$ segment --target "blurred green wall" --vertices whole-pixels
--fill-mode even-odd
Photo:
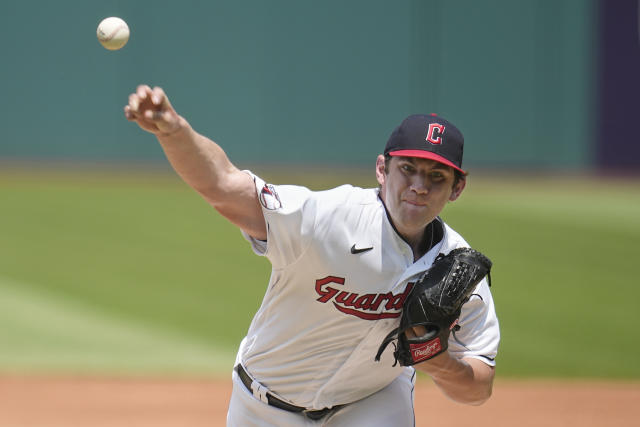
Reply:
[[[138,83],[164,86],[177,110],[198,130],[221,143],[235,163],[310,163],[371,165],[394,127],[410,112],[438,112],[459,125],[467,140],[465,167],[587,167],[591,164],[594,42],[594,1],[564,0],[513,1],[323,0],[171,1],[167,0],[101,1],[60,0],[55,2],[6,0],[0,6],[3,57],[0,72],[1,120],[0,161],[9,162],[26,158],[104,161],[162,161],[162,152],[152,139],[123,118],[122,108]],[[105,16],[121,16],[131,26],[131,40],[121,51],[111,52],[101,48],[95,36],[96,25]]]

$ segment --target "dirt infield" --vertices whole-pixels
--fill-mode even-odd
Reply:
[[[218,380],[189,381],[185,380],[100,379],[82,378],[45,378],[6,376],[0,378],[0,427],[65,427],[82,426],[177,427],[224,426],[227,405],[231,387],[230,381]],[[444,398],[428,379],[421,378],[415,393],[417,426],[451,427],[465,425],[500,427],[557,426],[623,426],[640,425],[640,383],[568,382],[539,381],[531,382],[496,381],[493,398],[481,407],[470,407],[453,403]]]

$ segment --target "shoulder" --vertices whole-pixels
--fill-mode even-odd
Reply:
[[[377,203],[377,190],[373,189],[365,189],[346,184],[332,189],[314,192],[314,196],[317,200],[325,202],[332,202],[336,204],[361,204],[359,205],[373,204]]]
[[[343,185],[332,189],[315,192],[312,196],[316,212],[321,216],[330,219],[343,221],[347,219],[354,220],[360,215],[355,213],[377,208],[381,203],[378,198],[376,189],[365,189],[348,185]]]
[[[347,184],[326,190],[314,191],[304,186],[284,184],[270,184],[249,171],[245,171],[253,178],[260,203],[265,211],[284,213],[307,208],[314,208],[326,211],[330,211],[355,205],[374,205],[379,203],[378,190],[373,188],[365,189]]]
[[[300,205],[315,206],[322,210],[338,210],[347,207],[350,209],[356,205],[368,205],[377,203],[377,192],[373,189],[364,189],[346,184],[341,186],[326,190],[313,191],[305,187],[293,185],[277,185],[265,184],[262,190],[260,190],[260,198],[262,204],[263,199],[275,198],[279,201],[278,206],[286,209],[286,205]]]

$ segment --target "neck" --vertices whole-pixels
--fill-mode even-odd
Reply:
[[[384,207],[387,217],[391,225],[397,234],[411,247],[413,254],[414,262],[421,258],[425,254],[437,243],[442,239],[440,228],[437,226],[438,222],[438,218],[436,218],[429,223],[424,229],[416,233],[411,233],[405,232],[397,227],[386,207],[386,204],[381,191],[378,195]]]
[[[407,241],[411,247],[413,252],[414,257],[414,261],[416,261],[426,254],[433,246],[438,241],[435,241],[435,227],[436,220],[434,220],[426,226],[422,233],[418,235],[413,239],[411,241]]]

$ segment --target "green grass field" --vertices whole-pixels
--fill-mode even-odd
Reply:
[[[77,171],[38,173],[17,170],[0,172],[0,371],[228,375],[237,346],[261,300],[270,271],[267,260],[254,256],[241,234],[171,173],[128,173],[121,171]],[[489,178],[481,175],[471,178],[462,198],[445,209],[444,219],[494,261],[493,292],[501,325],[502,340],[498,363],[499,377],[547,377],[640,378],[637,355],[640,351],[640,282],[636,275],[636,257],[640,252],[640,181],[579,177],[527,178],[510,176]],[[263,172],[264,177],[279,183],[302,183],[318,189],[344,182],[371,186],[374,181],[359,174],[319,173],[297,174],[288,178]]]

